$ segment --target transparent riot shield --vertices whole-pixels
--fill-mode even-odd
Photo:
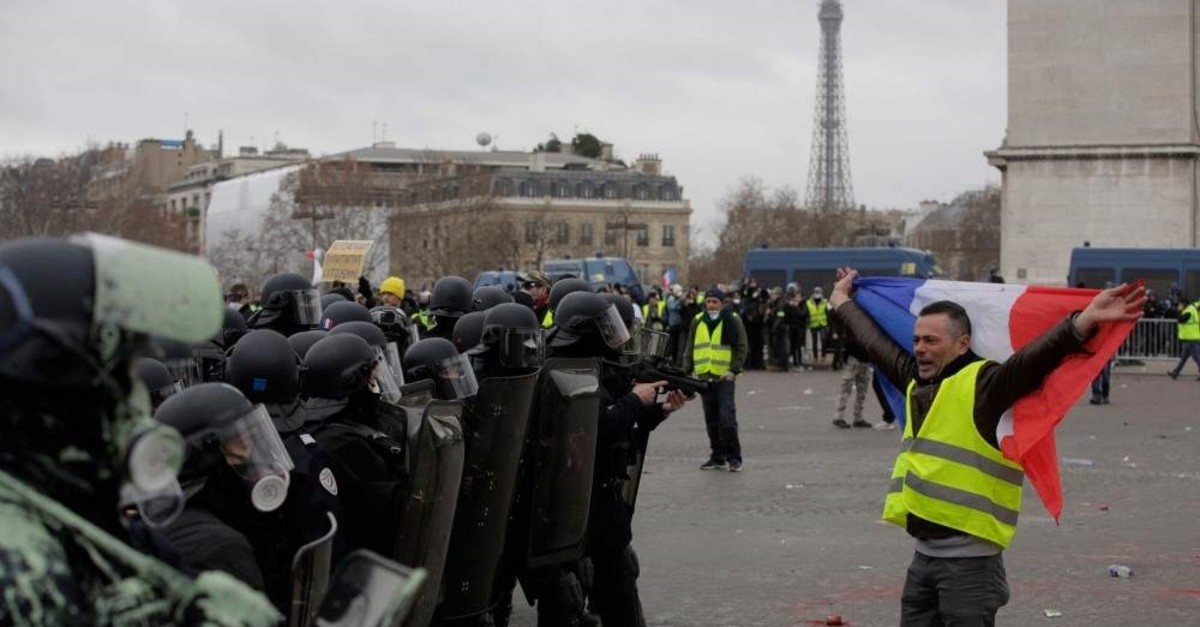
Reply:
[[[581,557],[590,503],[600,409],[598,360],[553,358],[547,361],[539,378],[536,422],[529,428],[529,523],[526,565],[531,568],[567,561]]]
[[[522,376],[489,378],[483,381],[474,400],[466,403],[463,419],[463,431],[466,447],[465,463],[445,572],[439,616],[448,619],[479,615],[489,610],[493,597],[493,582],[504,546],[510,508],[538,379],[537,371]]]
[[[424,570],[408,568],[368,550],[361,549],[348,555],[340,564],[315,618],[316,627],[394,627],[402,623],[427,578]]]
[[[333,540],[338,528],[337,518],[331,513],[327,513],[330,526],[326,534],[301,547],[296,553],[292,562],[292,599],[288,623],[289,627],[308,627],[314,623],[318,609],[318,603],[325,597],[331,573]]]
[[[463,469],[464,447],[460,418],[463,411],[463,402],[433,400],[425,408],[418,428],[409,432],[409,457],[410,491],[393,557],[402,564],[425,569],[429,576],[429,581],[417,598],[406,625],[423,626],[429,623],[438,600],[440,585],[452,528]]]

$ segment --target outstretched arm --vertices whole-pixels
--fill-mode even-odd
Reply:
[[[853,281],[859,274],[851,268],[839,268],[837,276],[837,280],[829,301],[834,314],[843,324],[846,343],[856,345],[872,364],[895,385],[903,389],[911,379],[916,378],[916,361],[910,354],[899,346],[877,326],[874,320],[852,301]]]

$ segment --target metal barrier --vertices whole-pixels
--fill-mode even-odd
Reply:
[[[1135,327],[1118,351],[1118,359],[1140,359],[1160,360],[1177,359],[1180,353],[1180,343],[1177,336],[1177,324],[1175,319],[1142,319],[1137,321]]]

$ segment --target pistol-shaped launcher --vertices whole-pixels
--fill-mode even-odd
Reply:
[[[664,358],[650,357],[644,357],[633,365],[633,374],[635,381],[644,383],[662,381],[666,381],[665,391],[679,390],[689,398],[708,390],[708,383],[703,380],[694,378],[680,368],[676,367]]]

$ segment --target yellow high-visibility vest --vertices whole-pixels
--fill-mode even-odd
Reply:
[[[657,313],[657,317],[666,319],[666,302],[661,300],[656,304]],[[644,321],[650,318],[649,302],[641,306]]]
[[[707,314],[702,312],[696,316],[696,331],[693,348],[693,365],[695,373],[699,375],[707,374],[718,377],[723,375],[729,371],[732,363],[732,350],[730,346],[721,344],[723,329],[723,318],[710,333],[708,327],[703,319]]]
[[[542,327],[548,329],[552,327],[554,322],[554,317],[552,309],[547,309],[543,317],[542,323]]]
[[[1186,315],[1190,313],[1191,317],[1187,323],[1181,322],[1177,326],[1178,339],[1182,341],[1200,341],[1200,310],[1195,302],[1184,309],[1182,313]]]
[[[818,306],[812,299],[808,299],[806,303],[809,314],[808,328],[822,328],[828,326],[827,315],[827,303],[823,300]]]
[[[906,423],[900,452],[895,463],[883,513],[883,520],[905,527],[909,513],[928,521],[981,538],[1007,548],[1015,533],[1019,514],[1024,473],[1021,465],[1008,459],[981,437],[975,426],[974,412],[977,375],[987,360],[978,360],[942,381],[932,405],[918,432],[914,436],[911,418]],[[907,400],[908,416],[912,415],[912,392],[916,384],[914,380],[908,387]]]

